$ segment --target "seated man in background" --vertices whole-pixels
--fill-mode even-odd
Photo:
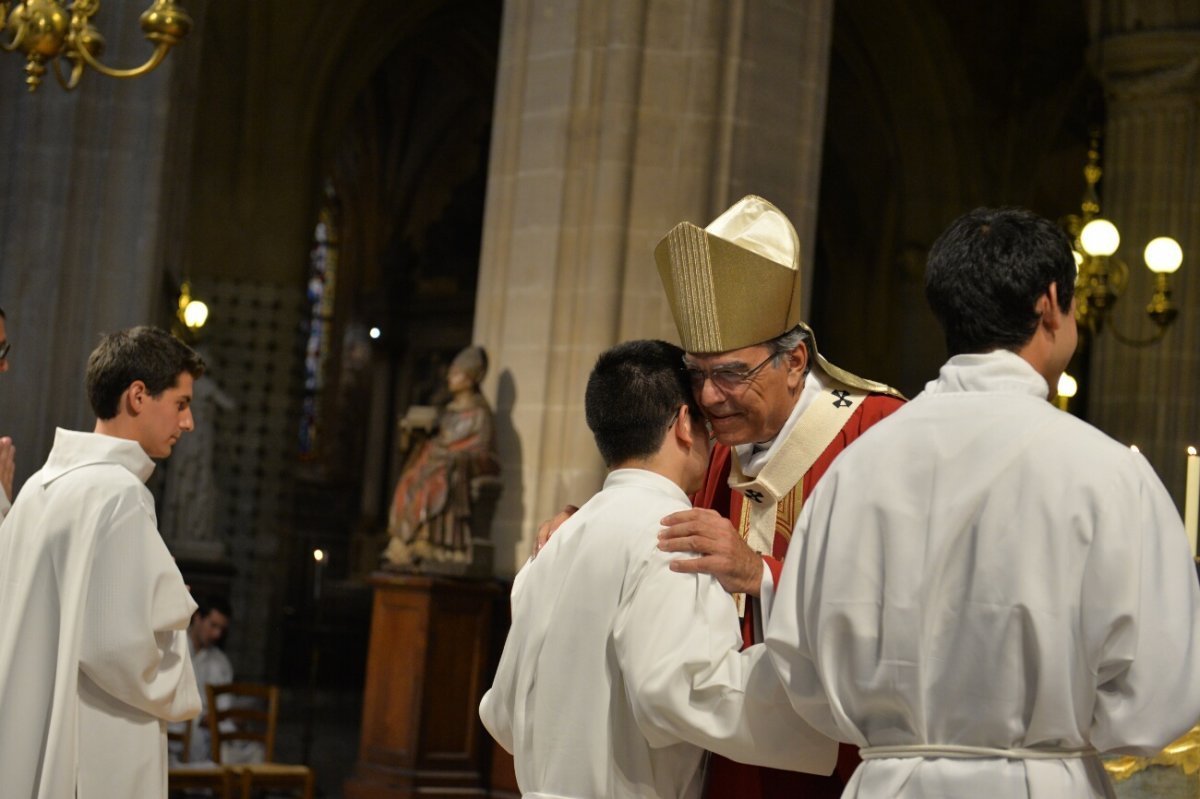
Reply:
[[[195,597],[198,607],[188,628],[188,642],[201,699],[202,709],[200,715],[189,723],[193,725],[188,762],[193,764],[213,761],[209,731],[207,686],[231,683],[234,679],[234,671],[231,662],[220,646],[229,628],[233,615],[229,600],[222,595],[201,595]],[[261,762],[263,758],[262,746],[256,742],[232,741],[223,745],[221,761],[228,764]],[[228,709],[229,697],[221,697],[221,710]],[[225,721],[222,729],[233,729],[232,722]]]
[[[830,773],[836,758],[836,744],[811,730],[791,709],[761,646],[742,653],[736,607],[717,579],[709,575],[671,571],[670,562],[692,555],[665,553],[657,545],[662,517],[691,507],[686,495],[699,489],[709,461],[710,435],[682,365],[683,350],[663,341],[633,341],[602,353],[589,379],[585,397],[586,420],[610,471],[602,490],[560,527],[552,540],[518,574],[512,590],[512,625],[493,685],[481,702],[480,715],[487,729],[515,759],[517,782],[524,796],[583,797],[700,797],[705,747],[740,760],[792,770]]]

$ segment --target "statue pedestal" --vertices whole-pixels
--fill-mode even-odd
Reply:
[[[396,799],[432,795],[445,799],[486,796],[491,741],[478,719],[477,706],[486,688],[495,602],[502,594],[498,584],[427,576],[376,574],[369,579],[375,590],[364,694],[360,751],[353,776],[344,784],[345,799]]]

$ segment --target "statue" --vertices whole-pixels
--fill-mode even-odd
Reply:
[[[467,347],[456,356],[449,367],[447,382],[451,398],[436,420],[436,433],[419,447],[415,456],[406,464],[394,492],[388,520],[389,543],[383,553],[384,568],[401,571],[424,571],[455,575],[490,576],[491,562],[488,529],[500,487],[492,410],[478,388],[487,370],[487,355],[481,347]],[[420,426],[421,409],[414,408],[400,425],[405,434]]]
[[[195,380],[191,407],[195,425],[194,431],[177,442],[166,468],[166,481],[159,516],[162,533],[174,555],[180,558],[217,562],[225,560],[228,555],[225,542],[217,529],[216,512],[220,496],[215,470],[215,421],[220,414],[235,410],[236,404],[209,375],[205,374]],[[204,359],[211,364],[210,356],[203,354]]]

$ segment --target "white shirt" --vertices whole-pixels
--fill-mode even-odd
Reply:
[[[187,720],[199,711],[199,699],[184,633],[195,606],[157,530],[152,496],[143,484],[154,465],[135,441],[59,429],[46,465],[27,481],[0,530],[0,786],[5,799],[136,799],[166,796],[166,721]]]
[[[798,711],[825,733],[866,746],[945,744],[977,747],[1156,752],[1200,718],[1200,591],[1178,512],[1145,458],[1047,402],[1047,384],[1024,360],[1008,351],[953,357],[919,397],[874,427],[837,459],[806,503],[786,560],[766,641]],[[958,758],[910,757],[865,760],[846,789],[845,797],[1111,797],[1111,786],[1096,756],[1043,760],[996,757]]]
[[[201,709],[199,715],[188,723],[192,725],[191,744],[188,763],[195,764],[212,761],[211,743],[207,717],[207,685],[221,685],[233,682],[234,676],[232,665],[226,654],[216,646],[209,646],[197,652],[192,649],[192,644],[189,637],[189,648],[200,694]],[[226,709],[229,705],[229,697],[221,697],[221,708]]]
[[[640,469],[620,469],[609,474],[603,489],[565,523],[541,552],[517,575],[512,592],[513,621],[494,683],[479,707],[486,728],[515,759],[518,785],[525,797],[699,797],[703,749],[719,744],[732,757],[757,764],[830,773],[837,747],[807,726],[791,710],[760,645],[741,653],[735,604],[711,576],[672,573],[667,566],[672,556],[656,548],[661,518],[690,506],[682,490],[663,476]]]

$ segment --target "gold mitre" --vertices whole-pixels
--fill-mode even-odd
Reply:
[[[763,343],[801,326],[809,336],[810,356],[835,380],[863,390],[902,396],[900,392],[884,384],[861,378],[828,362],[818,353],[813,332],[801,319],[801,285],[798,235],[789,220],[775,205],[756,195],[747,195],[703,229],[689,222],[680,222],[656,245],[655,258],[684,350],[691,353],[719,353]]]
[[[724,352],[764,342],[793,329],[801,320],[801,281],[798,234],[786,216],[771,203],[757,196],[747,195],[703,229],[689,222],[680,222],[656,246],[655,259],[685,351],[696,353]]]

